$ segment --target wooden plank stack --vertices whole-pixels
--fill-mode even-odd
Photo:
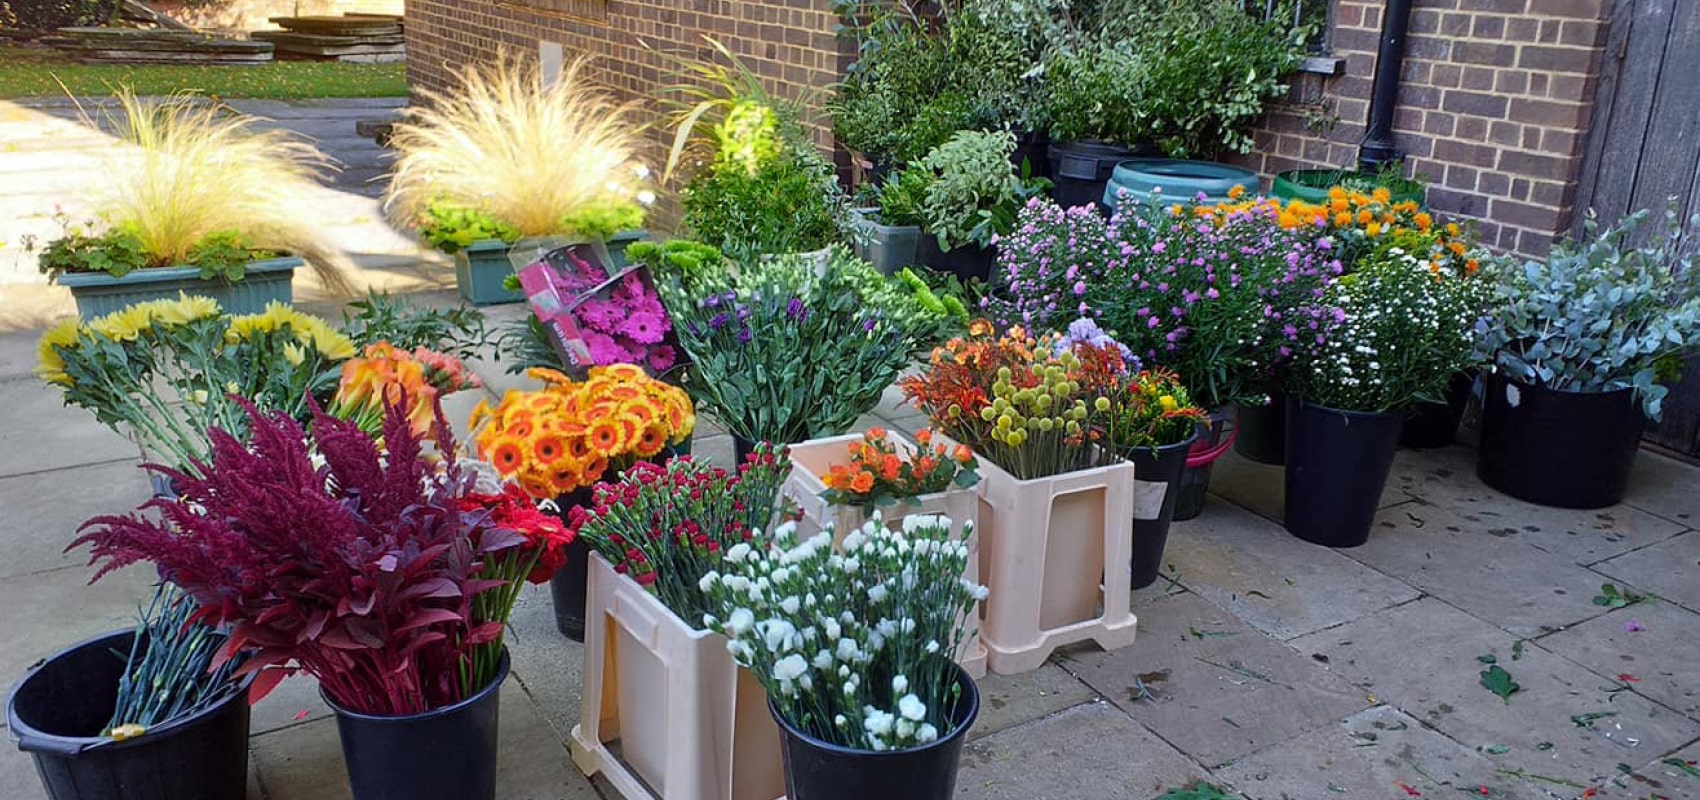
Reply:
[[[272,61],[274,49],[270,42],[215,38],[209,35],[186,30],[85,27],[59,28],[59,35],[51,40],[58,48],[73,54],[84,63],[171,64],[247,65],[264,64]]]
[[[280,31],[257,31],[251,34],[253,38],[274,44],[279,58],[321,60],[367,63],[392,63],[406,60],[402,22],[399,16],[351,13],[340,16],[275,17],[269,20],[284,29]]]

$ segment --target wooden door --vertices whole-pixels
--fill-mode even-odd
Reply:
[[[1600,221],[1607,224],[1632,211],[1649,208],[1659,216],[1670,198],[1676,198],[1684,215],[1700,213],[1700,3],[1695,0],[1615,0],[1578,195],[1577,209],[1594,209]],[[1665,405],[1663,421],[1648,431],[1648,440],[1689,455],[1700,456],[1700,359],[1689,358],[1684,380],[1675,385]],[[1577,213],[1573,232],[1581,235],[1583,214]]]

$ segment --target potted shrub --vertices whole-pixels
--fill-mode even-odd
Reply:
[[[38,267],[56,283],[71,290],[83,319],[93,319],[138,302],[177,297],[181,292],[210,297],[235,313],[258,313],[269,303],[291,301],[293,273],[307,255],[323,280],[338,289],[347,287],[333,256],[318,240],[315,225],[300,212],[313,205],[314,175],[327,161],[316,148],[285,131],[256,129],[255,119],[185,93],[161,99],[142,99],[125,89],[116,95],[120,112],[108,116],[107,126],[123,145],[110,153],[92,203],[98,221],[75,226],[63,212],[57,215],[64,235],[42,246]]]
[[[1626,487],[1646,418],[1658,419],[1673,367],[1700,344],[1700,268],[1681,242],[1700,228],[1700,216],[1690,220],[1686,232],[1674,209],[1667,210],[1665,231],[1642,231],[1649,212],[1632,214],[1601,233],[1590,218],[1587,241],[1560,243],[1547,259],[1499,270],[1494,305],[1480,342],[1488,370],[1477,471],[1484,482],[1515,497],[1544,505],[1594,509],[1618,503]]]
[[[944,800],[953,797],[961,749],[979,708],[975,682],[947,657],[959,649],[964,623],[988,591],[961,578],[969,556],[968,543],[956,540],[948,518],[910,517],[900,531],[884,526],[877,517],[842,540],[842,553],[834,550],[832,530],[799,541],[794,523],[786,522],[752,544],[739,544],[725,554],[724,572],[710,570],[700,581],[714,611],[704,621],[727,632],[734,661],[750,670],[767,690],[769,710],[781,729],[787,798],[881,797]],[[747,591],[758,583],[765,591]]]
[[[1486,281],[1471,280],[1450,264],[1434,259],[1429,250],[1393,238],[1359,263],[1359,270],[1328,287],[1320,306],[1333,320],[1295,365],[1290,374],[1285,472],[1285,527],[1300,539],[1331,547],[1355,547],[1367,542],[1395,454],[1406,410],[1420,397],[1439,397],[1450,379],[1470,358],[1477,324],[1486,312]]]
[[[1155,582],[1160,572],[1170,525],[1178,497],[1178,485],[1187,465],[1190,450],[1209,414],[1193,404],[1177,374],[1160,367],[1130,375],[1112,390],[1110,415],[1105,427],[1109,445],[1134,465],[1136,478],[1132,552],[1132,589],[1142,589]],[[1071,326],[1070,337],[1091,341],[1078,326]]]
[[[955,274],[962,281],[989,279],[994,252],[991,246],[998,236],[1009,232],[1017,213],[1027,199],[1045,190],[1049,182],[1021,174],[1009,161],[1016,145],[1013,134],[961,131],[918,161],[909,163],[897,180],[901,189],[919,198],[916,210],[927,237],[919,243],[919,259],[923,264]]]
[[[744,263],[735,274],[713,268],[690,274],[658,269],[657,284],[689,363],[685,381],[698,407],[713,415],[737,440],[739,461],[760,441],[790,444],[843,433],[877,404],[884,391],[911,362],[911,355],[936,340],[955,322],[944,309],[933,310],[902,284],[888,279],[841,248],[832,249],[824,271],[803,256],[790,256]]]
[[[250,677],[234,678],[240,657],[214,665],[226,636],[195,618],[195,605],[169,585],[162,585],[135,630],[108,634],[70,648],[39,663],[16,685],[7,701],[7,729],[22,751],[31,753],[49,797],[122,797],[137,800],[219,800],[244,794],[247,782]]]
[[[660,465],[639,463],[618,480],[598,487],[594,503],[573,512],[578,536],[592,547],[582,710],[570,742],[575,760],[587,774],[601,774],[627,797],[710,798],[717,800],[770,800],[784,793],[777,729],[763,711],[764,693],[751,676],[734,665],[726,637],[703,619],[715,609],[698,583],[704,574],[725,569],[724,554],[777,523],[785,505],[780,489],[790,469],[783,452],[765,447],[733,472],[683,458]]]
[[[824,264],[826,248],[854,229],[854,216],[830,161],[824,157],[801,122],[808,98],[787,101],[769,94],[755,74],[719,41],[706,40],[730,66],[706,62],[682,61],[679,71],[693,82],[669,89],[676,130],[664,177],[669,180],[682,165],[690,170],[680,196],[683,226],[698,240],[740,263],[783,254],[808,253]]]
[[[247,653],[237,675],[254,675],[256,701],[286,676],[301,671],[313,676],[336,715],[354,798],[384,800],[437,795],[493,800],[497,754],[498,692],[510,664],[502,641],[508,616],[523,580],[547,580],[569,532],[534,508],[516,488],[480,484],[460,464],[428,454],[399,407],[390,407],[381,446],[352,423],[317,414],[310,443],[298,424],[285,415],[249,410],[252,447],[220,429],[209,431],[213,453],[197,475],[156,466],[176,483],[181,499],[155,498],[136,515],[93,518],[72,546],[89,545],[100,576],[134,562],[149,561],[199,605],[198,618],[230,629],[218,660]],[[454,443],[439,412],[432,430],[437,453],[454,454]]]
[[[138,442],[145,457],[185,472],[199,472],[210,454],[205,430],[216,427],[246,440],[249,420],[243,404],[282,412],[296,419],[310,419],[310,400],[328,401],[336,385],[336,366],[357,354],[352,342],[323,320],[275,303],[259,314],[227,315],[208,297],[186,297],[135,304],[85,323],[70,319],[45,332],[38,345],[37,377],[60,390],[66,404],[82,407],[115,431]]]
[[[456,76],[454,91],[421,90],[421,98],[395,126],[391,140],[397,163],[383,202],[391,215],[434,247],[455,257],[457,285],[462,297],[478,305],[524,300],[524,294],[503,284],[513,272],[508,249],[522,237],[562,237],[608,244],[615,251],[643,236],[644,206],[654,198],[642,185],[649,172],[638,159],[639,137],[631,120],[632,104],[621,104],[589,79],[587,59],[570,63],[553,82],[545,82],[535,64],[503,57],[490,64],[469,64]]]
[[[505,479],[514,480],[532,499],[553,502],[563,517],[591,501],[590,490],[599,480],[616,477],[639,460],[661,458],[668,447],[684,442],[695,427],[695,412],[685,391],[647,376],[640,367],[626,363],[590,368],[587,380],[576,381],[554,370],[533,368],[526,374],[546,384],[539,392],[509,391],[494,409],[482,402],[471,415],[476,454]],[[589,545],[576,541],[569,543],[566,563],[550,582],[557,626],[570,640],[583,641]]]
[[[1050,174],[1055,186],[1052,196],[1066,208],[1098,205],[1116,165],[1138,155],[1159,155],[1149,140],[1150,122],[1142,99],[1144,62],[1132,40],[1096,39],[1051,51],[1045,62],[1047,117],[1050,121]]]
[[[892,169],[921,157],[960,130],[974,127],[970,90],[960,81],[960,65],[954,60],[952,42],[933,25],[905,12],[900,4],[877,8],[868,3],[858,10],[867,16],[847,21],[846,30],[857,40],[858,56],[836,87],[828,109],[832,116],[834,138],[853,154],[873,181],[882,183]]]
[[[1132,643],[1136,622],[1129,608],[1129,571],[1119,565],[1131,562],[1134,468],[1098,440],[1112,402],[1103,389],[1128,369],[1120,348],[1077,341],[1070,344],[1054,334],[1035,339],[1018,326],[996,337],[989,322],[977,321],[966,338],[954,339],[935,351],[924,370],[900,382],[906,397],[952,440],[970,446],[981,465],[982,566],[993,596],[985,611],[982,630],[991,671],[1011,675],[1039,667],[1056,647],[1089,639],[1110,650]]]

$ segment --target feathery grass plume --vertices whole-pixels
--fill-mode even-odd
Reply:
[[[235,234],[249,249],[287,252],[305,257],[328,287],[341,292],[350,286],[341,266],[346,259],[323,242],[304,210],[312,207],[317,175],[333,163],[311,143],[290,131],[258,128],[255,118],[186,91],[163,98],[141,98],[125,87],[116,93],[117,108],[103,110],[106,127],[125,145],[111,150],[95,203],[100,216],[113,227],[133,234],[142,244],[151,267],[186,263],[195,249],[216,236]],[[84,109],[85,122],[94,125]]]
[[[631,118],[635,104],[621,103],[589,77],[586,58],[568,64],[553,83],[545,83],[536,64],[503,53],[493,63],[468,65],[460,74],[458,88],[448,92],[420,90],[425,101],[394,127],[390,145],[399,154],[384,205],[393,218],[406,225],[417,221],[434,201],[481,211],[525,236],[542,236],[563,232],[563,219],[610,201],[631,200],[636,181],[646,173],[636,155],[641,143]]]

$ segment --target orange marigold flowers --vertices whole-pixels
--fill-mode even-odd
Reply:
[[[638,460],[659,457],[669,445],[682,443],[694,428],[696,415],[684,391],[647,376],[639,367],[624,364],[592,368],[585,381],[575,381],[555,370],[533,369],[526,374],[544,384],[542,389],[533,392],[509,391],[494,409],[483,403],[473,414],[474,441],[478,455],[493,465],[502,477],[514,480],[530,495],[541,498],[557,497],[602,480],[611,466],[621,470]]]
[[[1230,188],[1227,195],[1230,200],[1239,200],[1246,192],[1244,185],[1237,184]]]
[[[1369,209],[1361,209],[1356,216],[1356,222],[1360,225],[1367,225],[1371,223],[1375,220],[1375,216]]]
[[[1425,212],[1418,212],[1413,217],[1413,222],[1416,228],[1421,232],[1426,233],[1431,229],[1432,223],[1432,216]]]

